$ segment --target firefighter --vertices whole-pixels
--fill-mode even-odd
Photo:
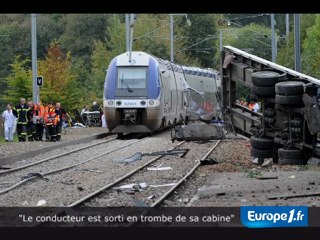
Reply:
[[[44,106],[43,106],[40,101],[39,103],[35,105],[34,114],[33,116],[34,118],[36,130],[36,136],[35,140],[38,141],[43,141],[43,137],[44,121]]]
[[[49,103],[46,110],[45,109],[44,119],[46,127],[46,137],[48,141],[50,140],[54,142],[56,142],[57,132],[56,133],[57,127],[57,125],[59,121],[59,114],[52,102],[49,102]]]
[[[59,115],[59,121],[57,125],[57,136],[56,140],[59,141],[61,140],[61,134],[62,130],[63,120],[64,119],[67,117],[69,118],[69,116],[67,112],[62,108],[60,103],[58,101],[56,104],[56,108],[57,112]]]
[[[34,101],[28,101],[29,110],[28,112],[28,116],[27,133],[28,141],[34,141],[36,137],[36,130],[34,118],[34,114],[35,108],[33,102]]]
[[[17,130],[19,142],[25,142],[26,140],[27,133],[28,115],[29,108],[28,105],[25,104],[25,98],[22,98],[21,97],[19,105],[18,103],[13,110],[13,113],[14,115],[17,119]]]

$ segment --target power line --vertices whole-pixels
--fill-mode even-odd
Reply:
[[[137,37],[134,39],[132,40],[135,41],[146,36],[158,31],[161,29],[165,28],[170,25],[169,23],[161,27],[155,29],[149,32],[148,32],[141,36]],[[175,22],[178,20],[173,21]]]
[[[203,42],[209,40],[207,39],[211,39],[213,37],[208,37],[194,44],[182,49],[176,52],[178,53],[185,50],[197,45],[198,45]]]
[[[259,15],[255,15],[244,17],[234,18],[229,20],[229,21],[240,20],[254,18],[265,16],[271,15],[269,14],[257,14]]]
[[[264,36],[265,38],[269,38],[269,36],[265,34],[258,32],[255,31],[250,29],[246,29],[257,34]],[[233,24],[242,28],[246,27],[242,25],[229,20],[226,20],[229,22]]]

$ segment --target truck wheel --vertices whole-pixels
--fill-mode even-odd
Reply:
[[[276,94],[275,99],[276,104],[285,105],[297,105],[301,106],[303,104],[302,95],[288,95],[288,96]]]
[[[251,78],[252,76],[252,82],[254,85],[261,86],[274,86],[279,80],[280,74],[276,72],[270,71],[260,71],[252,73]]]
[[[304,161],[303,159],[291,159],[279,158],[278,160],[278,164],[281,165],[303,165]]]
[[[259,138],[256,136],[252,136],[250,139],[250,143],[252,147],[252,148],[257,149],[264,149],[268,150],[273,149],[273,145],[274,143],[273,139],[265,138]]]
[[[279,161],[281,157],[281,159],[302,159],[302,154],[301,150],[297,149],[289,149],[279,148],[278,151]]]
[[[271,149],[265,150],[267,149],[260,149],[252,148],[251,146],[250,153],[251,151],[251,156],[261,158],[272,158],[273,156],[273,150]]]
[[[264,97],[273,96],[275,95],[275,90],[274,86],[261,86],[253,85],[252,88],[252,93],[258,96]]]
[[[280,82],[276,84],[275,85],[275,91],[277,94],[284,95],[294,95],[303,94],[304,90],[304,84],[303,82],[295,81],[283,81],[285,82]]]

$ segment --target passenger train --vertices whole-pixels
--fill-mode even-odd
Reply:
[[[103,102],[106,124],[110,132],[121,134],[126,133],[151,133],[170,124],[174,124],[189,120],[192,115],[214,113],[218,107],[216,95],[220,88],[220,80],[219,71],[181,66],[172,62],[158,58],[144,52],[133,51],[129,60],[129,52],[124,53],[113,58],[108,67],[104,87]]]

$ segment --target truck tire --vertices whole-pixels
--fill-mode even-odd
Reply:
[[[300,158],[301,159],[293,159],[279,158],[278,160],[278,164],[281,165],[302,165],[304,164],[304,160]]]
[[[274,86],[261,86],[253,85],[252,88],[252,93],[255,95],[262,97],[274,96],[275,94],[275,90]]]
[[[285,105],[296,105],[301,106],[303,104],[302,95],[288,95],[288,96],[276,94],[275,99],[276,104]]]
[[[273,139],[265,138],[259,138],[256,136],[252,136],[250,139],[250,143],[252,147],[252,148],[257,149],[264,149],[269,150],[273,149],[273,145],[274,143]]]
[[[251,146],[250,153],[251,151],[251,156],[261,158],[272,158],[273,156],[273,150],[271,149],[265,150],[267,149],[260,149],[252,148]]]
[[[280,158],[283,159],[302,159],[302,154],[301,150],[297,149],[289,149],[279,148],[278,151],[279,160]]]
[[[252,82],[254,85],[261,86],[274,86],[279,80],[280,74],[276,72],[270,71],[260,71],[252,73],[251,78],[252,76]]]
[[[277,94],[284,95],[294,95],[303,94],[304,90],[304,84],[303,82],[295,81],[283,81],[285,82],[280,82],[276,84],[275,85],[275,91]]]

